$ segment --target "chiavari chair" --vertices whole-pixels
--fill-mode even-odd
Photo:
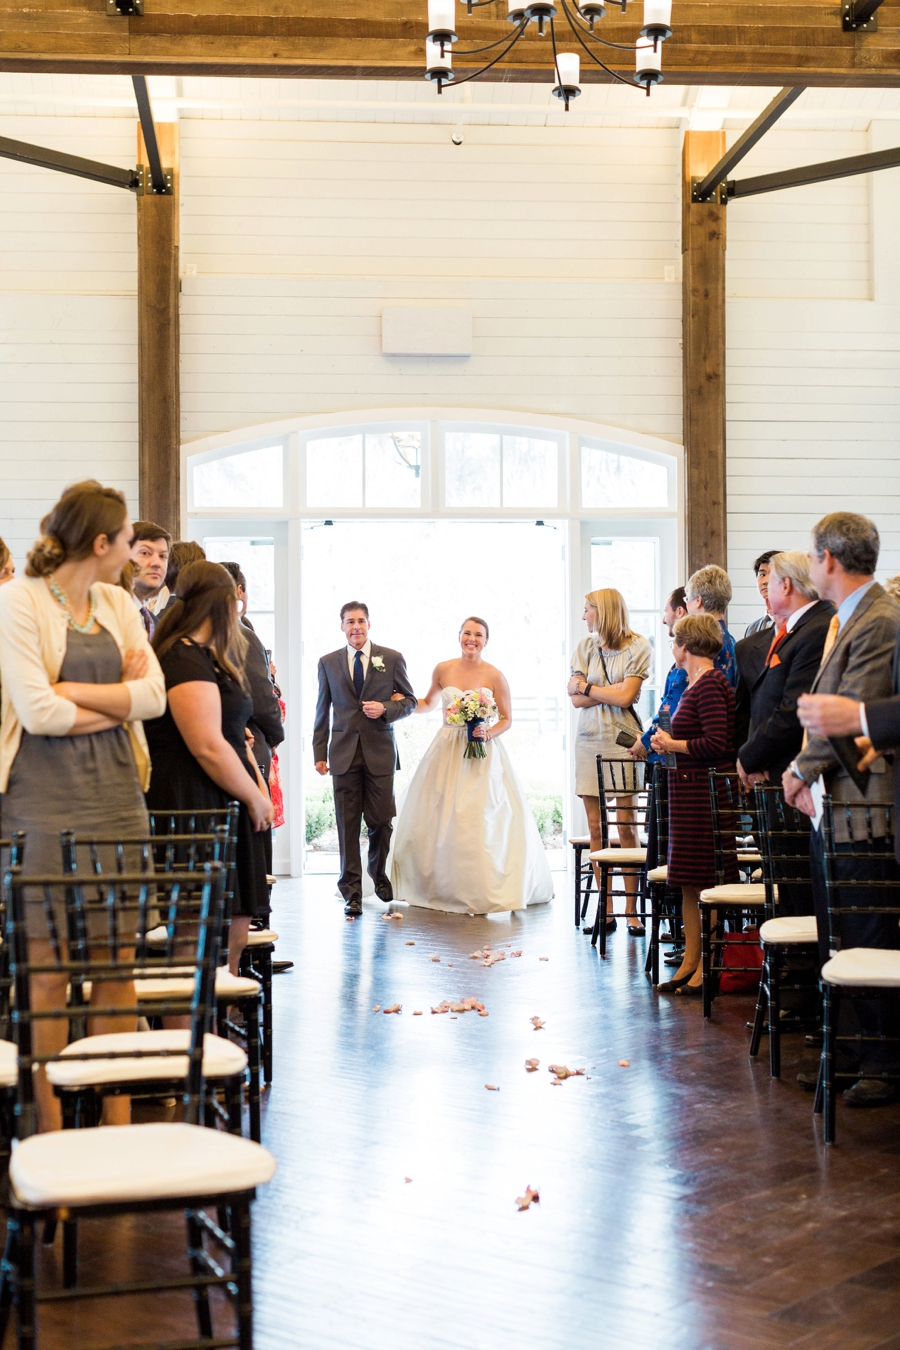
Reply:
[[[651,809],[654,815],[657,865],[646,871],[646,882],[650,905],[650,939],[644,973],[649,973],[653,985],[659,985],[659,956],[662,939],[660,931],[662,922],[668,922],[670,929],[670,941],[674,942],[680,926],[681,914],[681,888],[667,886],[667,864],[658,860],[667,858],[668,846],[668,771],[664,764],[655,764],[650,791]]]
[[[749,834],[756,838],[755,809],[742,795],[740,781],[736,771],[718,771],[711,768],[709,772],[710,798],[715,855],[716,884],[700,892],[702,991],[703,1017],[709,1018],[724,966],[724,954],[727,940],[726,923],[734,931],[742,931],[747,921],[756,926],[765,913],[766,888],[762,882],[726,882],[726,875],[732,861],[737,865],[738,841]],[[759,966],[728,965],[729,973],[759,972]]]
[[[637,786],[643,779],[643,765],[632,761],[610,760],[598,754],[597,761],[601,848],[590,852],[588,856],[597,877],[598,898],[596,915],[591,934],[591,944],[596,947],[599,939],[599,955],[606,959],[606,918],[626,917],[624,911],[607,914],[607,902],[611,895],[614,878],[634,878],[636,890],[636,911],[633,917],[643,919],[646,894],[646,847],[622,848],[618,842],[611,844],[611,829],[617,832],[620,824],[646,833],[649,819],[649,791],[646,785]],[[619,804],[625,795],[631,798],[632,805]],[[606,781],[606,772],[609,776],[609,787]]]

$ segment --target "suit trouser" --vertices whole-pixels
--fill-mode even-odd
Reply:
[[[338,888],[345,900],[362,897],[362,874],[360,848],[360,828],[364,818],[368,832],[368,872],[376,884],[385,874],[395,812],[393,774],[375,775],[367,768],[361,744],[357,744],[355,755],[348,772],[333,777],[336,822],[340,845],[341,872]]]
[[[841,997],[837,1033],[839,1037],[853,1035],[900,1037],[900,1020],[895,995],[885,1000],[849,995],[845,990]],[[897,915],[851,914],[843,913],[840,917],[841,948],[867,947],[900,949],[900,930]],[[877,1076],[879,1069],[895,1072],[900,1068],[900,1044],[862,1044],[858,1047],[838,1044],[838,1072],[858,1070],[865,1075]],[[838,883],[842,880],[894,880],[900,887],[900,864],[882,854],[871,858],[849,857],[841,858],[840,854],[860,849],[860,844],[836,844],[835,878]],[[827,902],[821,831],[812,830],[810,848],[811,874],[819,940],[819,958],[822,965],[829,959]],[[876,906],[892,903],[891,891],[876,887],[869,890],[855,887],[839,895],[841,904],[869,904]]]

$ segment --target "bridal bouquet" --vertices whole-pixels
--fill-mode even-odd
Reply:
[[[487,757],[484,741],[472,737],[475,727],[485,722],[490,723],[496,720],[498,710],[492,691],[486,688],[466,690],[448,706],[446,717],[447,724],[458,726],[466,726],[468,735],[463,757],[471,759]]]

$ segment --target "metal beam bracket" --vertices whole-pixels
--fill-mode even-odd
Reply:
[[[878,31],[877,11],[883,0],[842,0],[842,27],[844,32],[858,32],[873,33]]]
[[[723,204],[727,201],[726,186],[725,181],[721,182],[702,196],[701,189],[704,181],[697,177],[691,177],[691,202],[700,204],[715,203]]]
[[[106,11],[108,16],[119,16],[130,17],[143,15],[143,0],[107,0]]]
[[[727,201],[727,194],[722,194],[721,188],[731,172],[777,121],[797,100],[804,91],[803,86],[783,88],[738,139],[731,148],[702,180],[692,180],[692,201],[696,203],[714,200]]]
[[[158,189],[154,185],[150,169],[146,166],[138,165],[134,171],[136,179],[135,189],[136,195],[150,194],[155,195],[173,195],[173,175],[171,170],[163,170],[163,175],[165,186]]]

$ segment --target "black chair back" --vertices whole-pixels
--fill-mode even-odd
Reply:
[[[787,803],[781,786],[757,784],[753,792],[764,883],[766,887],[766,918],[779,917],[784,913],[794,916],[814,913],[810,858],[810,819]]]
[[[223,862],[226,870],[225,885],[225,922],[230,924],[235,888],[235,876],[239,803],[234,801],[222,808],[182,809],[149,812],[150,833],[154,836],[177,836],[187,834],[211,834],[224,827],[227,832],[225,856],[218,860]]]
[[[900,919],[900,870],[894,854],[894,821],[892,805],[869,803],[864,805],[835,802],[826,795],[822,820],[823,858],[827,910],[829,951],[832,955],[844,947],[865,946],[900,947],[897,924]],[[873,930],[884,929],[883,934],[859,941],[860,920],[871,919],[865,927]],[[846,835],[846,842],[836,843],[836,833]],[[848,925],[857,931],[848,939]]]
[[[646,833],[649,825],[650,811],[650,790],[644,780],[643,765],[629,760],[608,759],[597,754],[598,794],[599,800],[602,848],[610,848],[610,828],[616,829],[619,824],[634,827]],[[622,797],[629,797],[632,804],[622,801]]]
[[[732,870],[732,862],[737,863],[738,839],[744,840],[746,836],[757,837],[755,811],[748,799],[743,796],[739,777],[736,770],[721,771],[709,769],[710,800],[715,854],[716,885],[726,884],[728,872]]]
[[[36,1021],[68,1021],[71,1014],[67,1006],[32,1008],[32,981],[38,976],[56,976],[76,984],[130,984],[135,996],[123,1006],[91,1006],[94,1016],[134,1019],[161,1014],[160,1001],[141,1002],[135,975],[184,980],[184,965],[194,965],[189,1064],[184,1097],[186,1122],[199,1124],[203,1085],[203,1037],[215,1009],[215,971],[224,910],[224,866],[208,862],[194,871],[116,873],[107,877],[62,875],[29,877],[17,869],[7,869],[5,882],[8,898],[4,938],[9,951],[15,999],[11,1015],[13,1038],[18,1048],[17,1133],[21,1139],[37,1132],[32,1070],[34,1066],[62,1058],[59,1054],[34,1054],[33,1031]],[[145,937],[158,908],[167,911],[181,931],[197,934],[190,960],[181,947],[175,956],[149,956]],[[79,1059],[139,1058],[145,1052],[135,1050],[80,1053]],[[185,1052],[155,1049],[146,1053],[154,1057]]]

